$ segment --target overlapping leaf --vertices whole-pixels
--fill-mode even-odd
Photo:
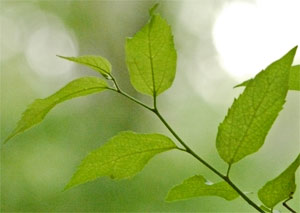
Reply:
[[[130,178],[140,171],[151,158],[157,154],[163,152],[176,148],[176,146],[168,137],[158,134],[138,134],[131,132],[121,132],[116,136],[109,140],[108,142],[98,149],[90,153],[81,163],[78,169],[66,187],[67,189],[76,185],[91,181],[99,177],[108,176],[114,179]]]
[[[289,83],[289,90],[293,90],[300,91],[300,65],[294,65],[296,66],[292,66],[290,70]],[[249,79],[236,86],[235,87],[247,86],[249,82],[253,80],[254,79]]]
[[[239,195],[228,183],[224,181],[213,184],[208,184],[204,177],[199,175],[196,175],[186,180],[181,184],[176,186],[170,190],[167,196],[166,200],[168,201],[172,201],[188,199],[201,196],[218,196],[223,198],[227,200],[232,200],[238,197]]]
[[[257,151],[263,144],[266,136],[278,114],[284,105],[288,89],[289,75],[290,69],[297,47],[295,47],[284,56],[267,67],[266,70],[261,71],[253,80],[248,83],[244,91],[234,102],[223,122],[219,126],[216,145],[218,151],[223,160],[230,164],[232,164],[240,160],[246,156]]]
[[[88,66],[102,75],[106,78],[110,75],[111,71],[111,66],[110,62],[106,59],[100,56],[88,55],[84,56],[74,57],[58,56],[58,57],[71,61],[84,65]]]
[[[298,155],[298,156],[294,162],[283,172],[277,177],[274,179],[268,182],[259,190],[258,194],[259,198],[263,203],[263,204],[272,209],[275,205],[284,200],[288,198],[294,193],[296,189],[295,178],[295,173],[298,168],[300,164],[300,155]]]
[[[158,15],[152,15],[150,21],[132,38],[128,38],[126,41],[126,59],[128,70],[129,68],[131,82],[135,89],[140,92],[146,94],[153,96],[157,96],[158,95],[170,87],[174,79],[176,70],[176,51],[174,45],[171,29],[165,20]],[[151,15],[153,12],[151,9]]]
[[[76,97],[83,96],[94,93],[103,91],[103,90],[107,89],[107,85],[105,81],[99,78],[93,77],[84,77],[75,80],[71,82],[61,89],[52,95],[44,99],[38,99],[33,102],[26,110],[23,114],[21,119],[18,123],[16,128],[14,130],[8,137],[5,141],[6,142],[13,137],[18,134],[24,131],[41,122],[49,111],[58,104],[62,102]]]

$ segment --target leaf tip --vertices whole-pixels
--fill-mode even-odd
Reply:
[[[55,55],[58,57],[63,59],[67,59],[67,61],[70,57],[58,55]]]
[[[153,5],[149,10],[149,15],[152,16],[153,16],[155,12],[159,5],[159,3],[157,3]]]

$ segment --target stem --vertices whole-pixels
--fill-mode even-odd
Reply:
[[[283,206],[293,213],[296,213],[296,211],[291,208],[291,207],[287,205],[287,202],[292,199],[293,199],[292,195],[290,195],[290,197],[282,203]]]
[[[203,164],[213,172],[225,181],[243,198],[246,202],[260,212],[264,213],[264,211],[242,192],[229,178],[228,176],[225,176],[222,174],[212,166],[199,156],[187,145],[184,142],[175,132],[169,125],[161,115],[156,108],[154,112],[155,113],[168,129],[179,142],[184,146],[186,150],[183,150],[186,152],[190,154],[199,161]]]
[[[190,154],[209,169],[229,184],[246,202],[253,207],[259,212],[264,213],[264,211],[249,198],[230,180],[228,176],[230,169],[231,166],[228,168],[226,176],[222,174],[216,169],[211,165],[199,156],[182,140],[170,126],[167,122],[159,112],[156,105],[156,96],[154,96],[154,108],[152,108],[148,106],[124,92],[119,88],[115,79],[111,76],[114,83],[116,87],[116,89],[112,88],[107,88],[118,93],[124,96],[138,104],[144,107],[154,113],[161,121],[171,133],[178,141],[184,148],[185,149],[179,148],[177,148],[181,151],[183,151]]]
[[[227,176],[229,179],[229,175],[231,167],[232,164],[229,164],[226,174],[226,178]]]

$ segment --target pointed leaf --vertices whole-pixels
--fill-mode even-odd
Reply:
[[[135,89],[140,92],[146,94],[153,96],[157,96],[171,86],[175,76],[176,68],[176,51],[174,45],[171,29],[165,20],[158,15],[152,15],[150,21],[132,38],[128,38],[126,41],[126,60],[130,75],[131,82]]]
[[[69,183],[67,184],[66,189],[70,188],[76,185],[82,184],[100,177],[109,176],[114,179],[118,179],[129,178],[133,176],[141,170],[149,160],[157,154],[163,152],[176,148],[176,145],[168,137],[158,134],[138,134],[131,132],[122,132],[112,138],[105,144],[96,150],[90,153],[81,163],[77,171],[73,176]]]
[[[295,47],[283,57],[270,65],[256,76],[254,80],[250,81],[241,95],[235,100],[223,122],[219,126],[216,145],[218,151],[223,160],[230,164],[232,164],[240,160],[246,156],[257,151],[263,144],[266,136],[278,114],[283,107],[288,90],[289,70],[293,61],[294,56],[296,52],[296,47]]]
[[[263,204],[272,209],[275,205],[284,200],[288,198],[294,193],[296,189],[295,178],[295,173],[300,164],[300,155],[298,155],[298,156],[294,162],[283,172],[277,177],[274,179],[268,182],[259,190],[258,195],[259,199],[263,202]]]
[[[152,16],[153,16],[156,10],[159,5],[159,3],[157,3],[153,5],[152,8],[149,9],[149,15]]]
[[[293,90],[300,91],[300,65],[294,65],[296,66],[292,66],[290,70],[289,83],[289,90]],[[246,81],[245,81],[240,84],[235,86],[234,88],[243,86],[247,86],[249,82],[253,80],[254,79],[250,79]]]
[[[73,57],[59,56],[58,54],[58,57],[71,61],[84,65],[88,66],[102,75],[106,78],[107,78],[110,76],[111,70],[111,66],[110,62],[106,59],[100,56],[87,55],[85,56]]]
[[[32,104],[28,106],[26,110],[23,114],[21,119],[18,123],[16,128],[14,130],[8,137],[5,141],[6,142],[13,137],[18,134],[24,131],[41,122],[49,111],[58,104],[62,102],[76,97],[83,96],[94,93],[103,91],[103,90],[107,89],[107,85],[105,81],[99,78],[93,77],[84,77],[75,80],[69,83],[64,87],[52,95],[44,99],[39,99],[35,100]]]
[[[218,196],[223,198],[227,200],[232,200],[238,197],[239,195],[229,184],[224,181],[213,184],[208,184],[204,177],[199,175],[196,175],[186,180],[181,184],[176,186],[170,190],[167,196],[166,200],[168,201],[172,201],[188,199],[201,196]]]

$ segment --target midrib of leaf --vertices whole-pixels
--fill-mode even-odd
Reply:
[[[94,67],[94,68],[102,70],[103,72],[109,75],[110,73],[105,70],[102,68],[89,63],[86,63],[86,65]],[[109,71],[109,69],[105,63],[103,63],[106,67],[108,69]],[[95,61],[93,58],[94,62],[95,62]]]
[[[93,68],[102,70],[103,72],[109,75],[111,74],[102,68],[94,65],[87,62],[84,63],[83,62],[82,65],[83,64],[93,67]],[[109,69],[109,68],[106,63],[103,63],[104,65],[107,69],[108,71]],[[97,63],[94,64],[98,64],[96,60],[94,58],[90,58],[90,60],[92,60]],[[66,59],[66,57],[57,55],[60,57],[64,59]],[[81,64],[81,63],[78,62],[77,63]]]
[[[81,93],[81,92],[93,90],[98,89],[104,89],[107,87],[90,87],[92,88],[84,89],[80,90],[69,94],[64,96],[61,98],[57,99],[57,101],[56,101],[50,106],[58,104],[60,101],[65,99],[77,93]],[[49,98],[51,98],[50,96]],[[46,100],[45,98],[44,100]]]
[[[148,35],[147,33],[148,41],[149,54],[151,73],[152,77],[153,91],[152,90],[153,94],[153,97],[156,98],[155,80],[154,76],[153,63],[152,53],[151,46],[150,34],[151,30],[151,22],[150,22],[148,30]]]
[[[164,49],[162,48],[166,46],[166,42],[163,42],[163,44],[160,48],[152,58],[154,58],[159,54],[160,50]],[[165,72],[164,70],[163,75],[161,79],[158,88],[157,86],[157,90],[158,92],[160,88],[164,78],[165,78],[166,70]],[[164,33],[162,34],[165,34],[166,30],[166,28],[164,28]],[[167,58],[169,58],[169,57],[171,53],[169,51],[169,54]],[[164,35],[164,41],[166,37]]]
[[[242,144],[244,140],[248,134],[248,132],[251,127],[253,122],[256,118],[258,110],[265,99],[266,95],[267,94],[272,83],[269,83],[267,87],[267,89],[264,93],[264,95],[256,108],[255,108],[253,117],[251,119],[249,125],[248,125],[246,130],[239,143],[236,150],[235,151],[231,159],[231,162],[228,164],[231,165]]]
[[[174,148],[176,147],[171,147],[167,148],[162,148],[152,149],[140,151],[135,152],[125,155],[123,155],[119,157],[109,161],[107,161],[103,163],[101,163],[101,166],[114,162],[116,162],[123,158],[125,158],[129,156],[137,155],[143,153],[151,152],[156,151],[160,151],[169,150]],[[96,164],[98,163],[93,163]]]
[[[84,89],[80,90],[64,96],[60,98],[53,102],[53,104],[50,104],[49,107],[46,108],[48,111],[63,100],[67,99],[67,98],[72,96],[73,95],[77,93],[80,93],[86,91],[91,91],[96,89],[107,88],[105,87],[91,87],[93,88]],[[43,99],[41,100],[45,100],[47,99]],[[37,113],[40,114],[42,113]],[[50,96],[49,98],[51,98]]]

